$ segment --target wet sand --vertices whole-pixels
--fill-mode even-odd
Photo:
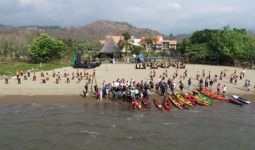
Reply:
[[[10,84],[5,85],[4,80],[0,80],[0,99],[4,96],[60,96],[75,96],[79,97],[83,88],[85,80],[78,84],[72,80],[70,84],[66,84],[63,80],[58,84],[55,83],[53,77],[45,84],[40,83],[40,80],[32,81],[32,76],[27,80],[22,80],[22,84],[18,85],[17,80],[13,79],[9,80]],[[236,68],[238,76],[242,69],[243,68],[238,68],[222,66],[198,65],[193,64],[189,64],[185,66],[188,71],[188,77],[191,77],[193,86],[197,86],[198,82],[195,78],[198,70],[201,76],[202,70],[205,69],[206,76],[210,69],[212,78],[216,73],[219,76],[221,70],[227,69],[227,78],[222,80],[217,81],[223,85],[227,85],[227,95],[235,94],[242,95],[252,95],[248,97],[255,97],[254,86],[255,80],[254,73],[255,75],[255,70],[250,70],[246,69],[245,77],[243,80],[239,80],[237,85],[229,82],[229,78],[231,73],[233,73]],[[99,87],[102,87],[102,82],[105,80],[107,84],[119,78],[123,78],[127,80],[134,79],[132,80],[139,81],[143,80],[149,82],[149,76],[151,69],[148,68],[144,70],[136,70],[134,64],[102,64],[100,67],[96,68],[96,82]],[[55,69],[55,72],[59,72],[63,75],[64,71],[71,73],[77,71],[71,67],[65,67],[67,68]],[[251,91],[246,91],[242,89],[242,88],[246,79],[251,80]],[[155,77],[154,82],[157,82],[159,77],[166,69],[159,68]],[[167,69],[168,73],[168,77],[172,78],[172,76],[176,69],[172,67]],[[183,75],[184,69],[179,69],[178,73]],[[186,87],[188,78],[182,81]],[[175,83],[179,82],[181,78],[176,78]],[[212,90],[216,90],[216,85],[215,83]],[[46,71],[51,75],[52,75],[52,71]],[[85,70],[92,73],[93,69],[89,70]],[[89,84],[89,90],[93,87]],[[38,77],[40,72],[38,72],[37,75]],[[81,68],[80,71],[84,71]],[[178,83],[177,88],[178,90]],[[91,92],[88,93],[92,94]]]

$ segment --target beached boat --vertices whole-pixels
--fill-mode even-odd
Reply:
[[[140,110],[142,106],[141,107],[141,102],[135,99],[133,99],[131,103],[133,109],[139,109]]]
[[[145,108],[150,109],[151,108],[151,104],[144,98],[142,98],[142,103]]]
[[[229,102],[233,103],[233,104],[242,106],[244,104],[238,100],[231,97],[225,97],[227,98]]]
[[[176,96],[179,100],[180,101],[181,101],[187,105],[191,107],[194,107],[190,101],[186,99],[182,96],[177,94]]]
[[[163,100],[163,104],[165,109],[168,111],[170,111],[171,106],[170,103],[169,99],[166,95]]]
[[[182,96],[186,99],[190,101],[194,107],[195,106],[198,104],[195,99],[196,98],[194,98],[190,95],[188,93],[184,93]],[[200,104],[199,103],[199,105],[200,105]]]
[[[216,93],[209,89],[204,88],[204,89],[201,90],[203,91],[199,91],[206,96],[208,96],[210,98],[219,100],[224,101],[230,101],[222,95]]]
[[[160,100],[159,100],[155,98],[153,100],[156,107],[157,108],[161,111],[163,111],[163,108],[161,103]]]
[[[170,101],[174,104],[177,108],[182,109],[181,103],[180,105],[179,102],[175,99],[169,96]]]
[[[191,94],[193,93],[187,93],[194,99],[195,99],[197,104],[200,105],[206,106],[209,107],[210,105],[202,100],[196,95]]]
[[[205,96],[201,94],[197,91],[193,91],[192,94],[198,96],[199,98],[200,99],[210,105],[212,105],[213,101],[212,103],[212,100],[211,100]]]
[[[239,101],[244,104],[250,104],[251,102],[250,101],[245,99],[241,97],[236,95],[232,95],[233,98]]]
[[[189,109],[188,105],[178,99],[176,95],[175,96],[174,94],[173,99],[179,103],[181,107],[185,109]]]

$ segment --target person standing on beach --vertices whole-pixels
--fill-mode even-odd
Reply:
[[[223,96],[224,94],[224,97],[226,92],[227,88],[224,84],[223,89]]]
[[[28,70],[28,76],[30,79],[30,72],[32,71]]]
[[[184,86],[182,82],[183,81],[180,81],[180,85],[179,86],[181,94],[183,94],[183,90]]]
[[[213,83],[214,83],[212,79],[211,79],[209,83],[209,89],[212,90],[212,87]]]
[[[251,87],[250,83],[250,80],[248,80],[247,89],[249,92],[250,90],[250,85]]]
[[[243,89],[247,90],[248,86],[248,81],[247,78],[243,87]]]
[[[21,84],[21,78],[19,77],[16,79],[18,80],[18,84]]]
[[[191,83],[191,78],[189,78],[188,81],[188,89],[192,88],[191,87],[192,81]]]
[[[5,84],[8,84],[9,82],[9,80],[7,79],[9,79],[7,75],[5,78]]]
[[[245,74],[245,70],[244,67],[242,73],[244,79]]]
[[[33,73],[33,79],[31,80],[36,81],[36,75],[37,74]]]
[[[221,93],[220,92],[220,88],[221,89],[220,83],[218,83],[216,89],[217,87],[217,94]]]

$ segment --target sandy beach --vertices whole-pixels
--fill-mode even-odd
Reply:
[[[0,96],[19,96],[17,95],[32,96],[48,95],[55,96],[76,96],[80,95],[83,89],[85,81],[83,80],[78,84],[72,79],[70,84],[65,83],[65,78],[58,84],[56,84],[54,79],[52,76],[52,71],[45,71],[45,73],[48,72],[50,76],[50,80],[45,84],[41,83],[39,76],[40,72],[37,72],[38,81],[32,81],[32,77],[28,78],[28,80],[24,80],[22,79],[21,84],[17,84],[17,79],[10,79],[9,84],[5,84],[4,79],[0,80]],[[244,69],[240,68],[221,66],[199,65],[193,64],[187,64],[186,68],[188,72],[188,76],[183,82],[186,87],[189,76],[192,80],[192,85],[194,86],[198,85],[198,81],[196,79],[196,75],[199,70],[200,75],[202,74],[202,70],[205,69],[206,76],[210,70],[212,78],[216,73],[219,77],[220,72],[226,69],[227,71],[227,77],[217,81],[223,85],[227,85],[227,95],[235,94],[242,95],[255,95],[254,89],[255,77],[255,70],[251,70],[245,69],[246,72],[243,80],[238,80],[237,85],[229,82],[230,75],[236,70],[238,75]],[[134,79],[132,80],[139,81],[143,80],[149,82],[149,76],[151,69],[149,68],[142,70],[136,70],[134,64],[102,64],[100,67],[96,68],[96,82],[99,87],[101,87],[104,80],[108,83],[110,83],[118,78],[122,79],[123,78],[127,80]],[[60,72],[62,76],[66,72],[70,74],[78,70],[71,67],[64,67],[66,68],[55,69],[55,72]],[[242,89],[245,82],[245,78],[251,81],[251,91],[246,91]],[[159,77],[166,69],[158,68],[154,82],[158,82]],[[167,69],[168,77],[172,78],[172,76],[176,69],[172,67]],[[183,74],[185,70],[180,68],[178,71],[179,74]],[[179,77],[174,80],[175,84],[181,81]],[[92,73],[93,69],[87,70],[85,71]],[[216,84],[213,85],[213,90],[216,90]],[[79,71],[83,72],[83,69],[79,69]],[[89,86],[89,90],[90,90],[92,86]],[[178,86],[177,84],[177,89],[179,89]]]

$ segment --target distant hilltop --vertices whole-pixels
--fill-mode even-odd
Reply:
[[[41,33],[46,33],[51,36],[62,39],[84,40],[85,39],[89,40],[93,42],[97,42],[101,39],[103,39],[108,35],[121,35],[122,33],[127,31],[131,33],[133,36],[138,37],[149,35],[164,35],[154,30],[146,28],[139,28],[125,22],[117,22],[106,20],[100,20],[93,23],[78,27],[64,27],[64,28],[56,26],[33,26],[33,25],[17,27],[2,25],[0,25],[0,40],[4,40],[13,43],[22,43],[30,41],[35,38]]]

